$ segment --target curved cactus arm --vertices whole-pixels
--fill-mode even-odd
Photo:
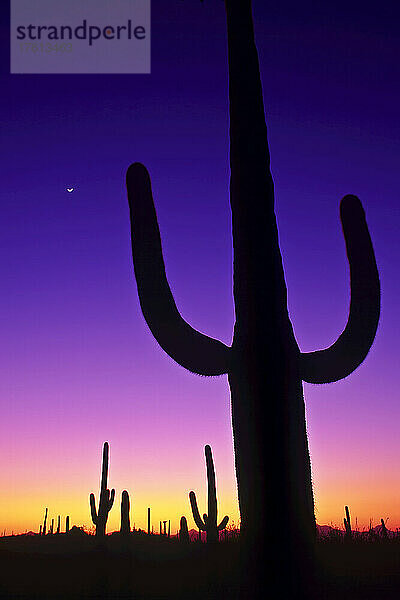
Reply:
[[[95,525],[98,523],[98,517],[96,509],[95,498],[94,494],[92,492],[90,495],[90,500],[91,516],[92,520]]]
[[[112,489],[111,491],[111,495],[108,502],[108,511],[110,511],[113,505],[115,496],[115,489]]]
[[[167,280],[163,258],[160,235],[152,195],[150,178],[147,170],[141,163],[133,163],[127,171],[127,185],[131,222],[132,255],[141,308],[146,321],[152,333],[165,352],[179,364],[190,371],[203,375],[219,375],[228,372],[230,349],[221,342],[200,333],[193,329],[180,315]]]
[[[194,492],[192,490],[189,494],[189,497],[192,510],[193,517],[196,524],[199,529],[203,531],[206,531],[206,526],[204,522],[202,520],[200,516],[197,504],[196,496]]]
[[[229,518],[230,517],[226,516],[222,519],[221,523],[217,526],[217,530],[220,531],[226,528],[226,526],[229,520]]]
[[[300,361],[300,369],[302,380],[311,383],[326,383],[339,380],[349,375],[360,365],[366,356],[373,342],[378,325],[380,310],[380,282],[372,244],[367,225],[363,208],[358,198],[352,195],[347,195],[341,201],[340,212],[350,270],[351,300],[348,320],[345,329],[334,344],[326,349],[314,352],[301,354]]]

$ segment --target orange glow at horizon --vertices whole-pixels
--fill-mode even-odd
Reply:
[[[61,531],[65,531],[65,516],[70,515],[70,525],[84,526],[86,530],[93,531],[94,527],[90,517],[89,494],[92,489],[95,493],[97,506],[99,495],[98,485],[92,488],[81,484],[76,490],[69,490],[68,495],[59,488],[50,485],[46,493],[26,486],[8,487],[8,492],[0,497],[0,535],[19,534],[28,531],[38,532],[43,520],[46,506],[48,508],[47,529],[54,518],[54,530],[57,526],[57,516],[61,515]],[[373,526],[378,525],[382,517],[391,531],[400,528],[400,490],[377,485],[373,490],[368,483],[354,486],[348,481],[332,479],[330,483],[323,486],[315,484],[315,511],[317,523],[321,525],[329,525],[343,529],[344,504],[349,506],[353,528],[368,529],[371,521]],[[151,524],[154,532],[159,533],[159,521],[171,520],[171,534],[174,535],[179,529],[179,522],[182,515],[186,515],[189,529],[197,529],[193,519],[187,493],[178,493],[171,489],[168,493],[153,493],[157,490],[147,485],[142,492],[127,488],[130,493],[130,527],[147,531],[147,507],[151,507]],[[239,514],[237,500],[229,483],[221,480],[218,485],[218,517],[219,521],[226,513],[229,517],[229,526],[239,524]],[[122,487],[119,481],[114,479],[113,484],[116,489],[115,501],[106,526],[109,533],[120,529],[120,506]],[[207,512],[207,504],[206,481],[199,481],[199,486],[192,486],[196,492],[200,513]]]

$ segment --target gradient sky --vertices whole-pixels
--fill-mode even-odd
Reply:
[[[187,494],[194,489],[204,513],[206,498],[204,444],[212,445],[216,470],[220,517],[227,513],[236,524],[238,515],[227,377],[205,378],[190,374],[165,355],[151,335],[140,312],[131,262],[129,215],[124,184],[125,170],[132,161],[141,160],[150,170],[169,280],[182,315],[197,329],[230,344],[233,329],[232,258],[228,186],[227,58],[224,8],[221,0],[153,0],[152,5],[152,75],[9,75],[7,2],[2,4],[0,119],[2,131],[0,249],[0,366],[0,531],[37,530],[47,505],[50,518],[70,514],[72,524],[91,526],[88,496],[92,490],[98,499],[102,443],[110,441],[110,487],[116,487],[117,499],[109,519],[109,531],[119,526],[120,493],[127,488],[131,496],[131,522],[145,528],[147,507],[151,505],[153,524],[169,518],[174,532],[183,513],[194,527]],[[345,326],[349,300],[348,269],[339,219],[339,202],[344,193],[357,193],[365,208],[382,282],[382,315],[375,344],[362,366],[344,381],[324,386],[304,385],[317,523],[342,525],[345,503],[361,528],[389,516],[388,528],[400,527],[399,276],[400,249],[399,156],[399,9],[394,2],[363,2],[361,11],[354,0],[315,2],[253,0],[268,124],[280,240],[288,288],[290,313],[301,350],[308,351],[330,345]]]

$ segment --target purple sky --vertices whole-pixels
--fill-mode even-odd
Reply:
[[[101,445],[107,438],[111,449],[110,486],[131,491],[138,524],[145,525],[147,505],[154,506],[154,520],[191,515],[186,492],[193,488],[205,499],[204,443],[212,444],[218,479],[221,511],[237,518],[228,386],[225,378],[207,379],[188,374],[161,351],[147,329],[140,312],[131,262],[129,221],[124,179],[127,166],[138,159],[150,170],[169,280],[182,315],[197,329],[230,343],[233,328],[232,275],[228,175],[227,59],[224,9],[221,0],[153,0],[152,5],[152,75],[10,75],[6,7],[2,5],[1,78],[0,112],[3,149],[1,165],[0,273],[1,287],[0,470],[7,494],[0,502],[0,528],[34,528],[45,505],[64,514],[73,506],[72,521],[90,524],[87,495],[98,488]],[[253,2],[265,98],[278,222],[294,330],[302,351],[328,346],[344,327],[348,306],[348,272],[339,219],[339,202],[344,193],[358,194],[365,208],[382,281],[382,316],[373,350],[358,371],[343,382],[327,386],[304,386],[318,522],[341,521],[344,504],[349,504],[361,523],[390,516],[389,526],[400,526],[399,411],[398,375],[400,223],[399,184],[399,10],[393,2],[364,2],[360,11],[355,2]]]

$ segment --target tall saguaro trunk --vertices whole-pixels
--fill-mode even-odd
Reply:
[[[351,299],[347,325],[335,343],[327,349],[305,354],[299,350],[288,314],[287,294],[274,209],[274,188],[270,168],[269,150],[257,51],[255,44],[250,0],[225,0],[228,36],[230,137],[230,192],[234,262],[234,285],[235,321],[233,341],[231,348],[196,331],[180,316],[167,281],[149,175],[143,164],[135,163],[129,167],[127,175],[128,198],[130,206],[133,262],[142,312],[151,331],[163,349],[181,365],[193,372],[205,375],[227,374],[231,391],[233,435],[246,577],[244,597],[261,598],[274,583],[280,587],[280,598],[309,598],[306,583],[311,564],[315,529],[310,461],[308,448],[302,382],[325,383],[346,377],[364,360],[375,337],[380,311],[380,285],[374,254],[361,202],[354,196],[346,196],[341,200],[340,213],[350,267]]]
[[[242,531],[248,559],[244,571],[252,574],[252,583],[259,584],[261,595],[265,585],[262,574],[266,572],[269,583],[276,577],[275,587],[286,580],[280,565],[288,573],[292,573],[294,588],[298,588],[300,574],[310,571],[303,559],[311,554],[315,528],[310,463],[306,433],[305,410],[299,368],[299,353],[287,311],[287,295],[274,210],[274,186],[269,167],[270,161],[257,51],[255,46],[250,2],[236,1],[227,2],[230,120],[230,161],[231,173],[230,192],[234,257],[233,283],[236,319],[232,347],[232,366],[228,374],[231,391],[236,470]],[[274,555],[274,565],[270,574],[266,568],[271,550]]]

